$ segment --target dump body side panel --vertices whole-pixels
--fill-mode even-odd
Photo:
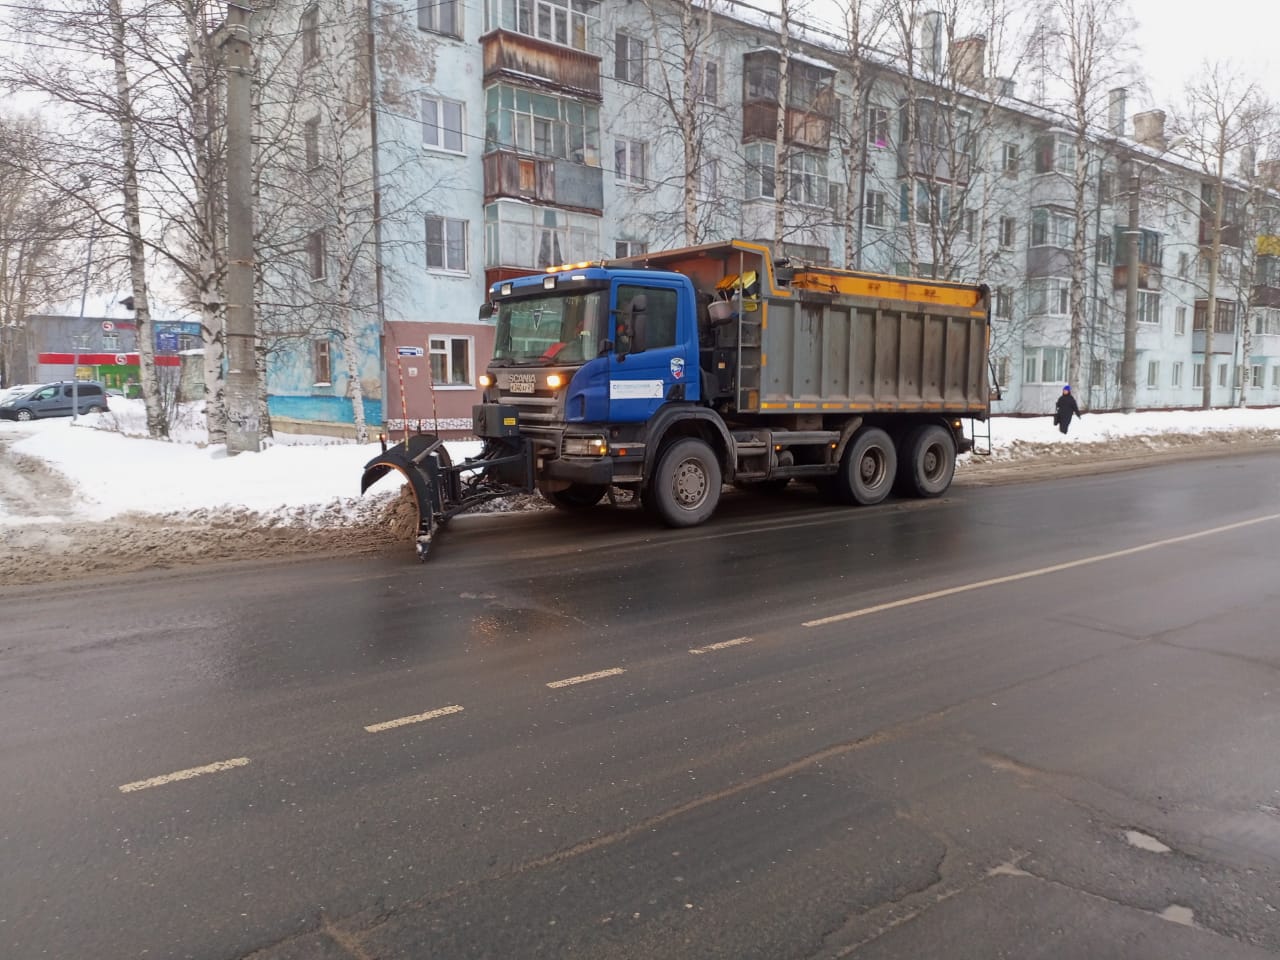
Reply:
[[[988,410],[987,351],[987,316],[985,305],[971,308],[939,306],[908,301],[800,293],[792,298],[768,298],[765,303],[762,336],[760,412],[784,411],[843,412],[901,412],[938,411],[967,416],[985,416]]]

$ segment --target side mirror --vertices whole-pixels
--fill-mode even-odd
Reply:
[[[491,301],[487,301],[482,304],[479,310],[478,319],[485,320],[492,318],[496,311],[494,303]]]

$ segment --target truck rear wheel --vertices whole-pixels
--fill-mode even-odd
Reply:
[[[552,492],[543,491],[543,496],[557,508],[569,510],[579,510],[592,507],[598,504],[607,492],[607,488],[603,485],[587,484],[573,484],[565,489]]]
[[[897,473],[897,455],[893,442],[886,432],[878,428],[865,428],[856,434],[846,447],[836,479],[838,496],[843,502],[862,505],[874,505],[884,500],[892,488]]]
[[[926,425],[915,428],[907,437],[902,448],[902,459],[899,465],[899,486],[904,492],[917,497],[928,498],[940,496],[948,489],[954,476],[956,456],[954,439],[949,431],[939,425]]]
[[[648,500],[653,509],[665,524],[672,527],[688,527],[703,523],[713,514],[719,501],[722,484],[722,474],[719,462],[711,448],[702,439],[686,438],[677,441],[667,448],[660,457],[651,484]]]

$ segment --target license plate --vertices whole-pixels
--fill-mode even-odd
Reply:
[[[536,387],[536,377],[532,374],[513,374],[509,376],[508,386],[511,393],[534,394]]]

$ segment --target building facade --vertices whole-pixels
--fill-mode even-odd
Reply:
[[[907,73],[894,58],[870,54],[854,66],[837,36],[808,24],[784,41],[772,19],[743,4],[713,14],[689,4],[603,3],[596,0],[442,0],[420,6],[375,5],[374,28],[338,0],[283,1],[256,17],[263,37],[293,37],[278,53],[298,92],[297,102],[267,113],[271,148],[326,185],[340,179],[344,194],[325,187],[264,272],[301,278],[268,347],[268,386],[275,415],[350,422],[356,393],[368,422],[465,432],[492,341],[492,327],[477,315],[489,283],[561,263],[594,260],[733,236],[770,242],[778,255],[863,269],[988,283],[993,291],[992,373],[1004,389],[997,412],[1047,413],[1067,379],[1071,332],[1073,251],[1086,250],[1080,382],[1073,385],[1086,409],[1119,409],[1127,299],[1136,317],[1137,405],[1142,408],[1198,407],[1208,377],[1214,405],[1280,403],[1280,261],[1275,192],[1242,175],[1228,192],[1217,303],[1207,306],[1209,198],[1206,175],[1168,149],[1158,110],[1127,117],[1122,92],[1113,94],[1111,128],[1095,131],[1081,150],[1064,119],[1018,97],[1010,80],[984,75],[985,41],[971,36],[944,48],[942,24],[926,21],[917,68]],[[1130,187],[1137,189],[1137,293],[1129,289]],[[1214,351],[1207,368],[1201,355],[1206,324],[1213,323]],[[1080,163],[1088,176],[1082,217],[1074,184]]]

